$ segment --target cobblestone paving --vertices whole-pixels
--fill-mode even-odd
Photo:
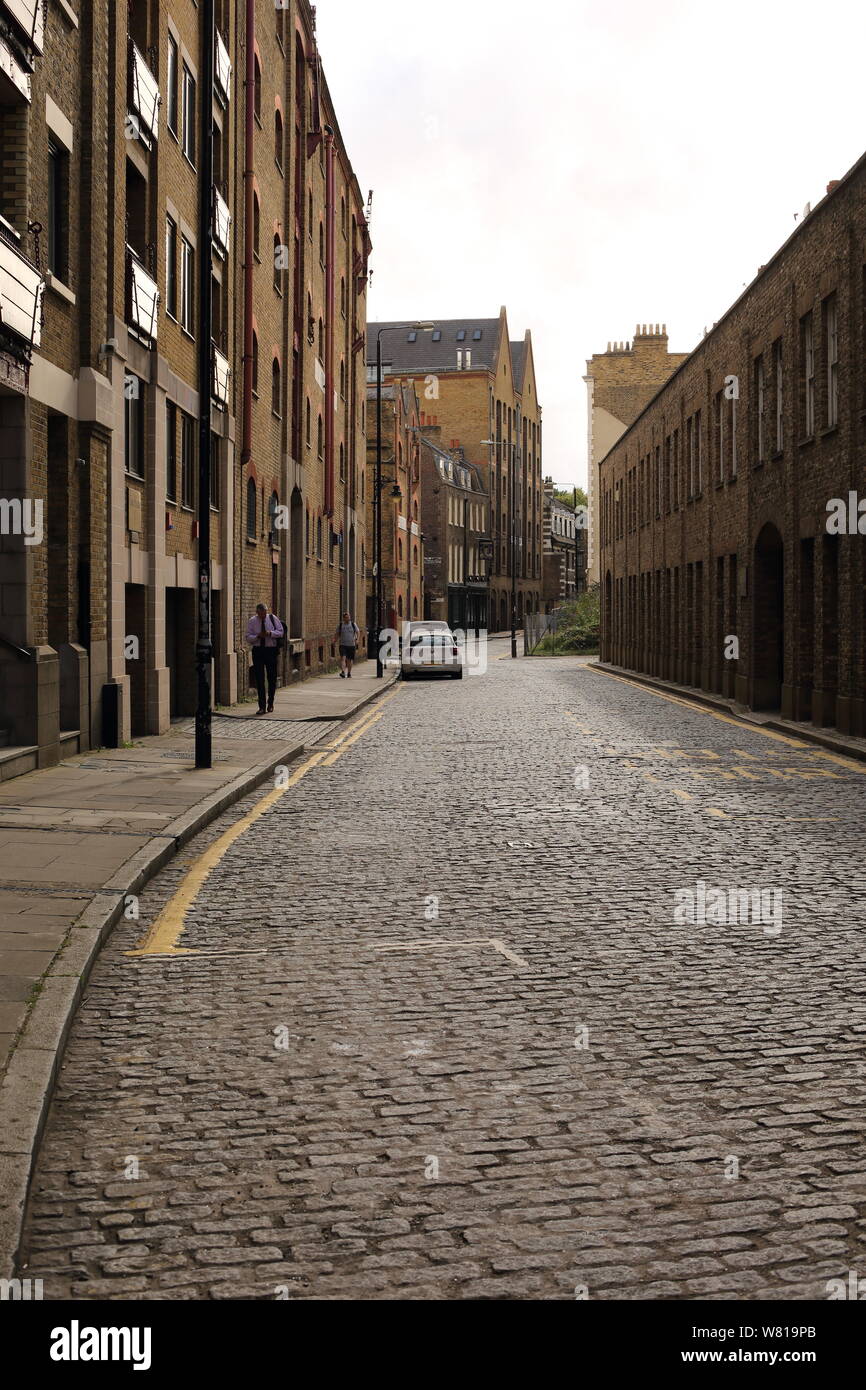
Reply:
[[[178,885],[185,863],[170,865],[142,898],[142,921],[119,929],[102,956],[71,1037],[34,1184],[27,1240],[28,1274],[44,1278],[46,1298],[677,1299],[825,1299],[827,1280],[866,1270],[866,1156],[864,1152],[864,770],[686,707],[568,661],[493,661],[485,678],[403,686],[374,725],[336,763],[315,768],[232,846],[191,911],[182,944],[199,953],[163,959],[125,956]],[[765,920],[678,924],[676,893],[712,886],[766,891]],[[187,849],[186,864],[232,821],[228,816]]]

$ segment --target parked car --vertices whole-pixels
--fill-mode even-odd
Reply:
[[[404,680],[421,676],[463,678],[463,664],[462,655],[454,634],[444,621],[430,620],[409,623],[404,641],[401,662],[402,676]]]

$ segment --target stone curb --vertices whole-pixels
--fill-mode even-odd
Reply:
[[[718,710],[740,721],[746,726],[768,729],[821,746],[832,752],[860,761],[866,761],[866,742],[845,737],[770,715],[762,716],[747,709],[733,700],[656,678],[608,663],[598,661],[588,663],[588,669],[596,668],[600,671],[623,677],[641,685],[675,695],[684,700]]]
[[[98,953],[123,913],[125,896],[138,893],[195,835],[274,774],[275,768],[303,757],[308,745],[280,744],[278,750],[190,809],[124,863],[93,898],[74,923],[39,985],[39,991],[0,1085],[0,1279],[14,1278],[30,1183],[68,1034]],[[397,681],[398,673],[386,675],[380,687],[359,702],[350,713],[333,717],[333,723],[345,723]]]

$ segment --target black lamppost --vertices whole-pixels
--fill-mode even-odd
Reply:
[[[486,580],[485,601],[485,627],[489,629],[489,591],[491,567],[494,551],[494,541],[492,537],[483,536],[478,538],[477,545],[479,557],[484,563],[484,571]],[[476,641],[480,636],[478,625],[476,625]]]
[[[197,706],[195,722],[195,768],[210,768],[212,764],[212,707],[211,676],[213,653],[211,629],[211,425],[210,421],[213,365],[212,278],[213,178],[213,102],[215,47],[215,0],[203,0],[201,11],[201,111],[199,207],[199,311],[198,334],[199,437],[197,634],[196,651],[197,681]]]
[[[425,322],[399,325],[385,325],[376,332],[376,456],[374,498],[375,515],[374,522],[375,625],[376,669],[377,678],[382,678],[384,673],[381,650],[381,638],[383,595],[382,568],[382,517],[381,492],[384,484],[382,478],[382,362],[381,337],[383,332],[397,332],[406,330],[423,331],[432,331],[434,324]],[[395,482],[396,495],[401,496],[400,492]]]

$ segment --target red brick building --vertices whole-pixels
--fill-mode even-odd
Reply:
[[[866,538],[857,528],[857,502],[866,496],[866,165],[865,155],[807,216],[693,353],[689,355],[600,463],[601,570],[603,605],[602,659],[629,668],[735,698],[746,706],[862,735],[866,731]],[[854,522],[841,529],[832,519],[842,503]]]

